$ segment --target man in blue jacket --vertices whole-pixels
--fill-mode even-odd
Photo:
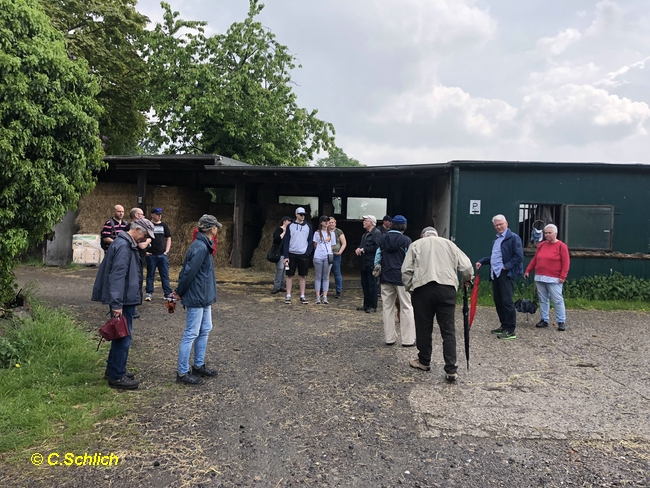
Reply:
[[[179,277],[178,285],[174,293],[181,298],[182,303],[187,310],[185,331],[179,347],[177,382],[192,385],[197,385],[203,382],[202,377],[213,377],[217,375],[217,371],[208,368],[205,364],[205,355],[209,333],[212,327],[211,305],[217,301],[217,288],[212,256],[213,240],[222,226],[214,216],[205,214],[199,220],[197,237],[191,244],[186,254]],[[194,363],[190,372],[189,358],[194,347]]]
[[[101,302],[110,306],[111,313],[115,318],[124,315],[128,325],[129,335],[112,341],[105,374],[111,388],[132,390],[138,388],[139,382],[134,379],[134,375],[127,372],[126,366],[131,342],[132,322],[136,307],[142,303],[141,285],[142,281],[142,263],[139,252],[138,243],[154,237],[154,226],[150,221],[144,218],[138,218],[131,223],[129,229],[118,233],[107,251],[98,271],[92,293],[92,300]]]
[[[500,214],[493,217],[492,221],[497,234],[493,243],[491,255],[480,259],[476,264],[476,270],[487,264],[491,266],[490,278],[493,288],[493,296],[500,323],[500,327],[490,332],[497,334],[497,338],[507,340],[516,339],[515,329],[516,325],[516,311],[513,299],[515,278],[523,275],[523,249],[522,242],[519,236],[508,229],[508,223],[505,217]]]

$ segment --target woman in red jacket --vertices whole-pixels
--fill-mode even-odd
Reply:
[[[524,278],[528,278],[530,272],[534,270],[540,305],[541,319],[535,326],[539,328],[549,326],[550,298],[553,302],[558,327],[558,331],[566,331],[566,312],[562,292],[563,284],[567,277],[570,265],[569,251],[565,243],[557,239],[557,227],[553,224],[547,224],[544,229],[544,241],[539,244],[535,255],[524,272]]]

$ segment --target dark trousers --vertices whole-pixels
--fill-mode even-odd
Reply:
[[[506,275],[506,271],[502,271],[499,277],[496,277],[492,282],[494,303],[495,303],[497,313],[499,317],[501,327],[506,331],[514,333],[516,325],[516,311],[513,299],[514,291],[514,280]]]
[[[363,291],[364,299],[363,305],[364,309],[372,308],[376,310],[378,299],[378,290],[376,278],[372,276],[372,267],[367,267],[361,270],[361,283]]]
[[[126,319],[129,331],[129,335],[120,339],[116,339],[111,342],[111,346],[108,357],[106,371],[110,379],[116,380],[122,378],[126,373],[126,368],[131,341],[133,317],[136,308],[133,304],[132,306],[123,306],[122,312]]]
[[[154,289],[155,270],[158,269],[162,285],[163,291],[165,295],[169,295],[173,292],[170,285],[168,257],[161,253],[160,255],[152,255],[147,257],[146,293],[153,293]]]
[[[436,317],[439,326],[442,339],[443,351],[443,356],[445,364],[444,369],[447,374],[457,374],[456,336],[454,319],[457,293],[455,287],[448,285],[442,285],[435,282],[430,282],[425,285],[415,289],[411,296],[415,322],[416,334],[416,345],[418,349],[418,360],[422,365],[429,366],[431,362],[433,322]]]

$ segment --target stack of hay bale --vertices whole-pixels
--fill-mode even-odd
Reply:
[[[172,245],[168,256],[170,266],[180,266],[190,245],[193,229],[197,226],[198,220],[204,213],[212,213],[224,226],[219,232],[219,243],[215,264],[224,267],[229,267],[232,248],[233,204],[212,204],[210,195],[186,188],[153,186],[148,188],[145,216],[150,219],[150,210],[160,206],[163,210],[162,220],[169,226],[172,236]],[[99,234],[103,225],[112,215],[112,207],[117,204],[123,205],[125,209],[125,219],[129,220],[128,214],[137,196],[137,186],[133,184],[113,183],[98,183],[93,191],[81,199],[79,203],[76,224],[81,234]]]

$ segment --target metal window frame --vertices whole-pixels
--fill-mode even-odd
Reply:
[[[599,205],[577,204],[565,204],[563,211],[563,229],[564,241],[571,250],[600,251],[611,252],[613,249],[614,227],[614,205]],[[571,234],[570,229],[571,221],[570,210],[573,208],[608,208],[610,211],[609,228],[602,231],[609,234],[609,244],[608,248],[596,247],[579,247],[571,244]]]

